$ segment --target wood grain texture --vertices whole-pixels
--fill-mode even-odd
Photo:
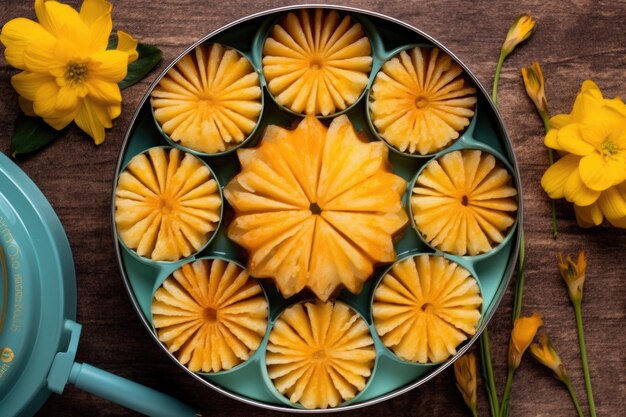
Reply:
[[[520,13],[530,13],[538,20],[538,28],[532,39],[509,58],[501,78],[500,105],[521,166],[528,256],[524,313],[538,311],[544,316],[546,329],[567,367],[585,411],[586,405],[573,313],[555,265],[557,251],[572,253],[583,247],[590,254],[583,310],[589,358],[599,416],[622,416],[626,411],[626,333],[623,325],[626,314],[626,231],[604,226],[588,230],[577,228],[571,206],[561,201],[556,204],[560,235],[555,242],[549,234],[549,202],[538,184],[547,164],[541,124],[523,90],[519,68],[540,59],[547,82],[547,95],[552,113],[568,112],[583,79],[594,79],[608,98],[626,93],[626,41],[624,37],[625,1],[568,1],[514,0],[498,1],[359,1],[343,3],[387,14],[420,28],[446,45],[471,68],[486,87],[490,85],[501,42],[511,21]],[[123,287],[115,260],[110,223],[110,198],[116,159],[132,113],[157,72],[153,72],[144,81],[124,91],[123,113],[110,130],[105,143],[98,148],[74,126],[61,140],[19,163],[48,197],[66,229],[74,254],[78,283],[78,321],[84,325],[78,359],[176,396],[197,408],[205,416],[262,416],[276,414],[244,405],[210,390],[186,375],[160,351],[140,324]],[[184,0],[114,1],[114,27],[128,31],[143,42],[155,44],[163,49],[165,58],[161,68],[191,43],[212,30],[248,14],[295,2],[266,0],[250,2]],[[365,416],[467,416],[450,369],[422,387],[389,401],[344,415]],[[572,416],[576,414],[563,387],[545,369],[527,357],[515,376],[510,416]],[[37,415],[41,417],[66,416],[131,416],[135,414],[69,386],[62,396],[53,395]],[[509,289],[491,324],[490,328],[498,387],[503,387],[513,291]],[[0,151],[8,152],[12,124],[17,112],[16,96],[8,80],[16,72],[0,60]],[[19,16],[34,17],[31,1],[3,1],[0,8],[0,23]],[[480,416],[489,415],[484,391],[480,388]]]

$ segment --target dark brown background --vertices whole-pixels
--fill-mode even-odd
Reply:
[[[549,234],[549,202],[538,184],[547,164],[541,124],[523,90],[519,67],[540,59],[547,82],[547,94],[552,114],[568,112],[583,79],[594,79],[609,98],[626,93],[626,40],[625,35],[626,5],[625,1],[477,1],[347,1],[343,3],[383,13],[418,27],[445,44],[466,63],[486,86],[490,85],[500,45],[511,22],[520,13],[531,13],[538,22],[538,29],[530,41],[510,57],[501,76],[500,105],[520,163],[524,193],[524,216],[528,257],[524,313],[539,311],[545,319],[545,326],[570,373],[586,415],[587,409],[572,310],[556,269],[555,258],[557,251],[574,252],[584,247],[590,254],[583,309],[589,358],[599,416],[625,416],[626,366],[624,320],[626,313],[626,232],[604,226],[589,230],[580,229],[575,223],[573,209],[563,201],[556,204],[560,236],[555,242]],[[140,324],[124,289],[115,261],[110,222],[110,195],[116,159],[133,111],[157,72],[153,73],[142,82],[123,92],[125,109],[99,148],[74,126],[61,140],[19,163],[44,192],[59,215],[69,237],[75,259],[78,283],[78,321],[84,325],[78,359],[179,397],[206,415],[253,416],[276,414],[227,399],[192,379],[165,357]],[[127,31],[145,43],[157,44],[164,52],[164,65],[195,40],[227,23],[254,12],[296,2],[262,1],[250,2],[174,0],[114,1],[114,27]],[[576,414],[564,389],[546,370],[527,356],[515,377],[510,416],[572,416]],[[422,387],[392,400],[347,414],[365,416],[462,416],[467,415],[449,369]],[[68,386],[63,396],[53,395],[37,416],[63,416],[131,416],[136,414]],[[500,389],[503,385],[513,292],[509,289],[490,326],[496,375]],[[16,98],[8,79],[16,72],[0,60],[0,151],[8,152],[12,124],[17,112]],[[0,23],[19,16],[34,17],[33,0],[1,2]],[[480,416],[489,415],[483,389],[479,388]]]

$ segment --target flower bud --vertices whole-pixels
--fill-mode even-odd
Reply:
[[[510,28],[501,49],[501,54],[505,56],[509,55],[518,45],[532,35],[537,25],[530,15],[520,15],[514,22]]]
[[[579,303],[582,301],[583,293],[583,287],[585,279],[587,261],[586,263],[586,255],[584,251],[580,251],[575,263],[569,254],[565,260],[563,260],[563,254],[559,254],[559,263],[558,265],[561,275],[567,286],[569,298],[573,304]]]
[[[533,102],[539,114],[544,118],[549,118],[548,113],[547,100],[545,96],[544,83],[544,79],[539,62],[533,62],[529,68],[523,67],[521,70],[524,83],[527,94]]]
[[[538,313],[534,313],[530,316],[523,316],[516,319],[513,328],[509,345],[509,368],[514,370],[518,368],[523,355],[533,340],[539,327],[544,323],[541,317]]]
[[[546,334],[541,334],[539,337],[539,343],[533,343],[529,348],[532,356],[540,363],[552,370],[555,378],[566,384],[570,381],[565,368],[557,352],[554,348]]]
[[[477,390],[476,367],[476,357],[474,353],[469,353],[462,356],[454,362],[454,371],[458,389],[461,393],[466,404],[470,410],[475,411],[477,406]]]

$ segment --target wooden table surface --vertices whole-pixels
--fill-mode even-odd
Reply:
[[[582,81],[588,78],[595,80],[609,98],[626,93],[626,39],[624,35],[625,1],[503,1],[475,0],[471,2],[453,1],[357,1],[343,3],[393,16],[427,32],[448,47],[471,68],[485,86],[490,86],[501,42],[512,20],[521,13],[532,13],[539,25],[532,39],[509,58],[501,76],[500,97],[501,109],[521,167],[525,209],[524,216],[527,245],[527,271],[523,313],[540,312],[545,319],[545,327],[566,365],[584,409],[588,415],[572,309],[554,262],[557,252],[589,251],[589,262],[583,307],[588,353],[598,415],[616,417],[626,414],[626,333],[623,326],[626,313],[626,231],[603,226],[585,231],[576,225],[572,207],[561,200],[557,205],[559,239],[550,238],[549,202],[538,184],[547,164],[541,124],[523,90],[519,67],[540,59],[547,83],[547,95],[552,113],[568,113]],[[78,281],[78,321],[84,325],[78,359],[173,395],[197,408],[205,416],[258,416],[276,414],[228,399],[187,376],[163,354],[139,322],[124,289],[115,258],[110,219],[110,197],[116,159],[132,113],[158,71],[154,72],[138,85],[123,91],[123,112],[107,134],[105,143],[96,148],[87,136],[73,126],[63,138],[36,155],[20,160],[19,164],[41,188],[60,217],[72,246]],[[225,24],[252,13],[295,2],[270,0],[243,2],[178,0],[114,1],[114,28],[126,30],[143,42],[157,45],[165,52],[162,67],[195,40]],[[454,384],[452,369],[448,369],[423,387],[377,405],[344,415],[375,416],[463,416],[467,413]],[[515,376],[510,416],[572,416],[576,414],[564,388],[528,355]],[[41,417],[64,416],[130,416],[134,413],[68,386],[63,396],[53,395],[37,415]],[[504,382],[512,300],[510,287],[490,326],[495,371],[500,391]],[[17,112],[17,99],[8,79],[15,73],[2,58],[0,65],[0,151],[8,152],[12,124]],[[34,17],[33,1],[2,1],[0,23],[19,16]],[[485,392],[479,387],[480,416],[488,416]]]

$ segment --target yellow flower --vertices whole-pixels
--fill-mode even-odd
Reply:
[[[513,328],[509,345],[509,368],[513,370],[518,368],[524,353],[533,340],[538,329],[542,326],[543,322],[541,317],[538,313],[534,313],[530,316],[523,316],[516,319]]]
[[[522,15],[517,18],[509,29],[506,37],[501,49],[501,55],[507,56],[509,54],[515,49],[515,47],[532,35],[537,25],[530,15]]]
[[[116,50],[106,50],[112,27],[111,4],[103,0],[84,0],[79,13],[69,6],[55,1],[35,0],[35,9],[38,22],[23,18],[16,18],[5,24],[0,35],[0,40],[5,46],[5,58],[9,64],[22,71],[12,77],[11,83],[21,97],[20,103],[25,112],[39,116],[58,131],[73,121],[99,144],[104,141],[104,128],[112,127],[112,120],[121,114],[121,96],[118,83],[125,78],[128,64],[138,57],[136,50],[137,41],[123,31],[118,31],[118,45]]]
[[[567,384],[569,382],[569,378],[565,368],[556,350],[555,350],[546,334],[541,334],[539,337],[539,343],[533,343],[529,348],[532,356],[539,362],[553,371],[555,378]]]
[[[559,261],[558,265],[560,273],[567,286],[570,299],[573,303],[579,303],[582,301],[584,280],[585,281],[587,261],[586,260],[586,255],[584,251],[580,251],[576,262],[568,255],[564,261],[562,253],[559,254]]]
[[[474,353],[470,353],[462,356],[454,363],[454,371],[458,389],[461,393],[465,402],[469,409],[475,412],[477,405],[477,396],[476,361],[476,357]]]
[[[588,227],[600,224],[605,216],[613,226],[626,228],[626,139],[626,106],[620,98],[604,99],[597,85],[588,79],[583,84],[570,114],[556,115],[550,119],[550,129],[545,139],[545,145],[560,152],[563,156],[547,170],[542,178],[541,185],[550,197],[554,199],[563,198],[575,204],[575,211],[579,226]]]
[[[548,113],[547,100],[545,96],[544,79],[539,62],[533,62],[529,68],[522,67],[521,71],[526,91],[528,95],[534,103],[537,110],[542,117],[548,117]]]

